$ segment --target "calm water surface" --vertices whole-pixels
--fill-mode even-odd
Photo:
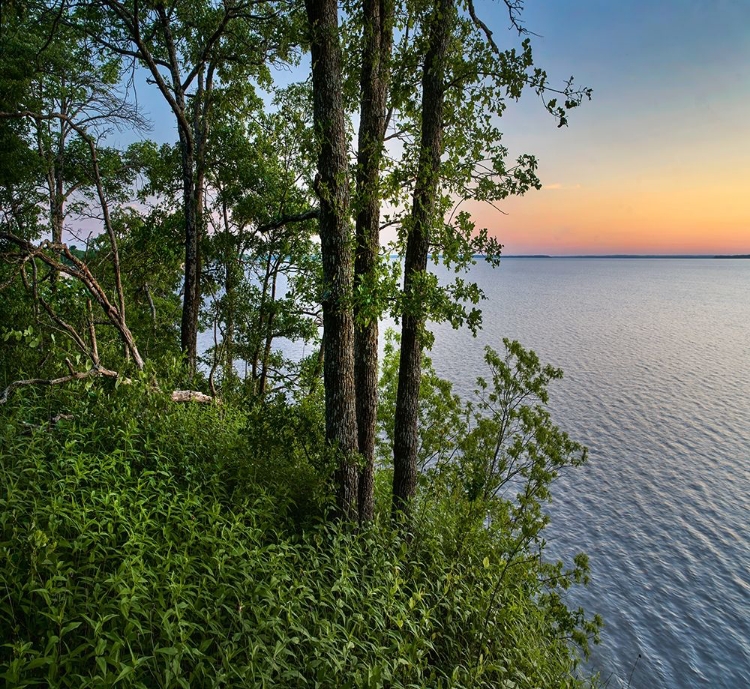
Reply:
[[[484,328],[475,340],[466,332],[438,325],[432,356],[439,373],[454,382],[457,393],[470,394],[475,377],[483,373],[482,350],[486,343],[500,350],[503,336],[519,340],[546,361],[564,369],[566,377],[552,388],[551,407],[557,423],[590,448],[590,464],[561,478],[557,486],[548,541],[552,555],[567,557],[580,550],[590,554],[593,581],[587,589],[571,593],[571,601],[603,616],[606,623],[601,645],[593,650],[593,662],[610,688],[663,689],[703,687],[742,689],[750,686],[750,260],[608,259],[504,259],[498,271],[480,263],[471,273],[490,298],[484,305]]]
[[[570,602],[605,618],[601,645],[593,648],[592,662],[609,689],[743,689],[750,688],[750,260],[610,259],[504,259],[499,270],[480,263],[470,273],[485,291],[484,327],[477,338],[446,325],[435,326],[436,341],[431,355],[439,374],[453,381],[457,392],[470,396],[476,376],[484,374],[483,345],[502,350],[502,337],[514,338],[566,373],[551,389],[552,412],[557,423],[590,448],[589,464],[562,477],[556,485],[548,538],[550,555],[568,558],[580,550],[590,554],[592,582],[588,588],[570,593]],[[288,355],[307,353],[302,345],[287,343]],[[209,333],[202,334],[201,348],[211,346]]]

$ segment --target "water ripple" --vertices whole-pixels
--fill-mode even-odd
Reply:
[[[482,369],[482,346],[501,347],[502,336],[517,339],[567,374],[552,392],[551,405],[557,422],[590,448],[590,464],[584,469],[561,477],[552,509],[551,548],[558,557],[582,550],[591,555],[592,583],[588,590],[572,592],[570,600],[604,616],[607,626],[593,660],[610,686],[626,686],[632,672],[632,689],[737,688],[750,686],[750,360],[750,261],[506,259],[498,272],[478,264],[472,274],[490,298],[485,304],[485,326],[477,341],[464,332],[438,325],[432,356],[439,373],[454,381],[457,392],[468,395]]]

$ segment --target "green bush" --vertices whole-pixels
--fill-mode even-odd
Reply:
[[[227,491],[219,476],[203,471],[185,476],[185,459],[177,460],[142,434],[135,422],[115,433],[94,432],[102,418],[89,419],[85,428],[70,420],[25,436],[19,423],[5,425],[0,470],[0,570],[4,584],[0,607],[0,674],[10,686],[49,684],[57,686],[249,686],[346,686],[350,675],[350,686],[377,686],[417,667],[424,652],[420,625],[402,625],[409,612],[406,593],[388,582],[398,577],[388,549],[368,538],[321,526],[298,538],[281,530],[277,500],[259,495],[251,499]],[[233,436],[234,412],[208,410],[211,432],[218,448],[226,449],[226,436]],[[192,406],[173,413],[172,421],[187,421],[202,408]],[[193,446],[191,466],[200,466],[206,436]],[[359,577],[366,571],[373,589],[362,588]],[[171,440],[178,448],[181,428]]]
[[[532,547],[545,521],[537,511],[529,510],[530,539],[512,553],[519,536],[502,520],[507,504],[487,520],[489,502],[475,498],[478,441],[467,447],[466,463],[446,463],[425,472],[409,534],[393,531],[386,517],[363,531],[325,521],[330,471],[320,435],[320,404],[313,398],[293,404],[281,397],[261,405],[178,405],[156,390],[147,373],[127,386],[98,381],[43,392],[25,390],[0,416],[0,673],[7,686],[124,687],[576,687],[577,654],[570,642],[582,643],[596,627],[563,604],[560,593],[573,581],[586,577],[583,559],[568,573],[558,564],[546,564]],[[386,470],[378,475],[381,507],[389,501]],[[447,391],[432,397],[434,405],[452,399]],[[56,424],[47,423],[59,411],[70,415]]]

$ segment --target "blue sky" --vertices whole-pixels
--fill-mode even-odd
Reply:
[[[750,82],[750,0],[677,0],[616,2],[604,0],[527,0],[523,19],[532,36],[536,64],[548,71],[553,85],[575,75],[576,83],[594,88],[593,99],[571,114],[569,128],[559,129],[532,92],[508,108],[502,122],[505,142],[513,154],[532,153],[538,157],[544,190],[505,203],[506,216],[486,207],[472,206],[477,221],[499,236],[508,253],[750,253]],[[177,139],[173,121],[154,86],[146,84],[141,75],[136,81],[139,101],[154,120],[150,137],[162,142]],[[509,29],[505,4],[490,0],[477,0],[477,14],[492,27],[499,45],[516,44],[519,38]],[[113,138],[121,144],[133,139],[127,133]],[[309,68],[309,58],[304,59],[300,73]]]
[[[541,36],[534,38],[535,61],[560,81],[574,74],[577,82],[594,88],[593,99],[571,115],[569,128],[557,131],[531,97],[509,108],[505,121],[506,141],[515,152],[533,152],[540,160],[540,175],[548,189],[508,203],[506,217],[476,208],[476,215],[499,234],[509,252],[580,253],[630,252],[635,253],[750,252],[750,124],[750,2],[744,0],[633,2],[606,2],[602,0],[570,0],[555,2],[526,2],[526,27]],[[477,10],[491,19],[500,37],[505,20],[503,4],[481,0]]]

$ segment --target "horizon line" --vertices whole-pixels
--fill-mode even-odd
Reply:
[[[693,254],[666,254],[646,253],[642,254],[632,253],[610,253],[608,254],[501,254],[501,258],[589,258],[593,259],[597,258],[638,259],[651,258],[674,259],[750,259],[750,253],[740,254],[721,254],[715,253]],[[474,257],[483,257],[485,254],[475,254]]]
[[[500,259],[515,258],[528,259],[532,258],[537,259],[556,259],[560,258],[569,259],[750,259],[750,253],[742,254],[725,254],[708,253],[704,254],[500,254]],[[476,259],[481,258],[485,258],[487,254],[473,254],[472,257]],[[389,258],[402,258],[402,254],[391,253]]]

